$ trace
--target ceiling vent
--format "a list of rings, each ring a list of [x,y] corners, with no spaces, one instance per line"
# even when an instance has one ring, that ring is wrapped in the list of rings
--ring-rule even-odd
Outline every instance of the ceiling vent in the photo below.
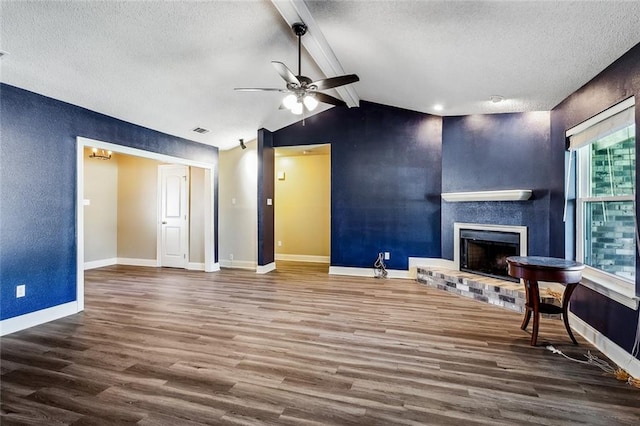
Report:
[[[210,130],[205,128],[199,127],[195,127],[197,128],[192,129],[192,131],[201,134],[205,134],[210,132]]]

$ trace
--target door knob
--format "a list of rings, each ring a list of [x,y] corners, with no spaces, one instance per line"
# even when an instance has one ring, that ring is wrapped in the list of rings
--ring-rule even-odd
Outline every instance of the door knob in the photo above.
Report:
[[[167,221],[162,221],[162,224],[167,224]]]

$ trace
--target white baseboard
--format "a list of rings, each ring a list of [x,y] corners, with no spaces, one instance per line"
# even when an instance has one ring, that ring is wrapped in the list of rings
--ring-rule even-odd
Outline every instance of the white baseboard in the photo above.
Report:
[[[581,335],[621,368],[626,371],[635,378],[640,378],[640,360],[636,359],[632,355],[612,341],[590,325],[573,313],[569,312],[569,321],[572,328]]]
[[[79,313],[77,300],[63,304],[22,315],[0,321],[0,336],[2,336],[32,327],[71,315]]]
[[[332,275],[358,276],[359,277],[375,277],[374,268],[341,267],[337,266],[329,266],[329,274]],[[412,279],[410,271],[398,270],[387,270],[387,278]]]
[[[232,260],[219,260],[219,267],[239,269],[256,270],[256,262],[252,261]]]
[[[117,263],[117,258],[111,258],[107,259],[102,259],[93,261],[89,261],[84,263],[84,270],[88,270],[93,269],[109,266],[116,265]]]
[[[303,255],[287,254],[275,254],[275,260],[302,262],[321,263],[330,263],[330,256]]]
[[[275,262],[273,262],[266,265],[258,265],[256,268],[256,273],[259,274],[265,274],[270,272],[276,269],[276,265]]]
[[[189,262],[186,269],[188,270],[203,271],[205,270],[204,265],[204,263],[193,262]]]
[[[137,266],[154,267],[158,267],[157,259],[145,259],[127,258],[123,258],[117,257],[117,265]]]
[[[205,268],[205,272],[216,272],[220,271],[220,263],[217,262],[212,264],[211,270],[207,271]]]

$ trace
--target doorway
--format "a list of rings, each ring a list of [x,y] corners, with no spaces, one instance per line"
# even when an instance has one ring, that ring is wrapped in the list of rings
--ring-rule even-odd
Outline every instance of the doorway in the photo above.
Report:
[[[331,144],[275,148],[275,261],[308,262],[330,265],[331,247]]]
[[[86,138],[77,137],[77,170],[76,229],[77,265],[77,311],[84,310],[85,221],[85,206],[84,157],[85,147],[91,147],[100,150],[111,151],[115,154],[124,154],[130,156],[201,169],[200,177],[202,192],[202,220],[204,255],[203,271],[210,272],[219,270],[219,266],[215,263],[214,214],[214,172],[212,164],[199,162],[150,152]],[[155,260],[151,266],[158,266]],[[151,208],[155,210],[155,203]]]

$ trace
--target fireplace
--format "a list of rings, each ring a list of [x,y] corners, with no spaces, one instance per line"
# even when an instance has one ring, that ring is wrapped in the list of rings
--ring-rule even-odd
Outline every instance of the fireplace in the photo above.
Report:
[[[454,247],[455,251],[454,259],[459,270],[510,281],[519,282],[519,279],[508,276],[506,258],[510,256],[524,256],[527,252],[526,227],[516,226],[508,226],[455,223],[454,228]]]

